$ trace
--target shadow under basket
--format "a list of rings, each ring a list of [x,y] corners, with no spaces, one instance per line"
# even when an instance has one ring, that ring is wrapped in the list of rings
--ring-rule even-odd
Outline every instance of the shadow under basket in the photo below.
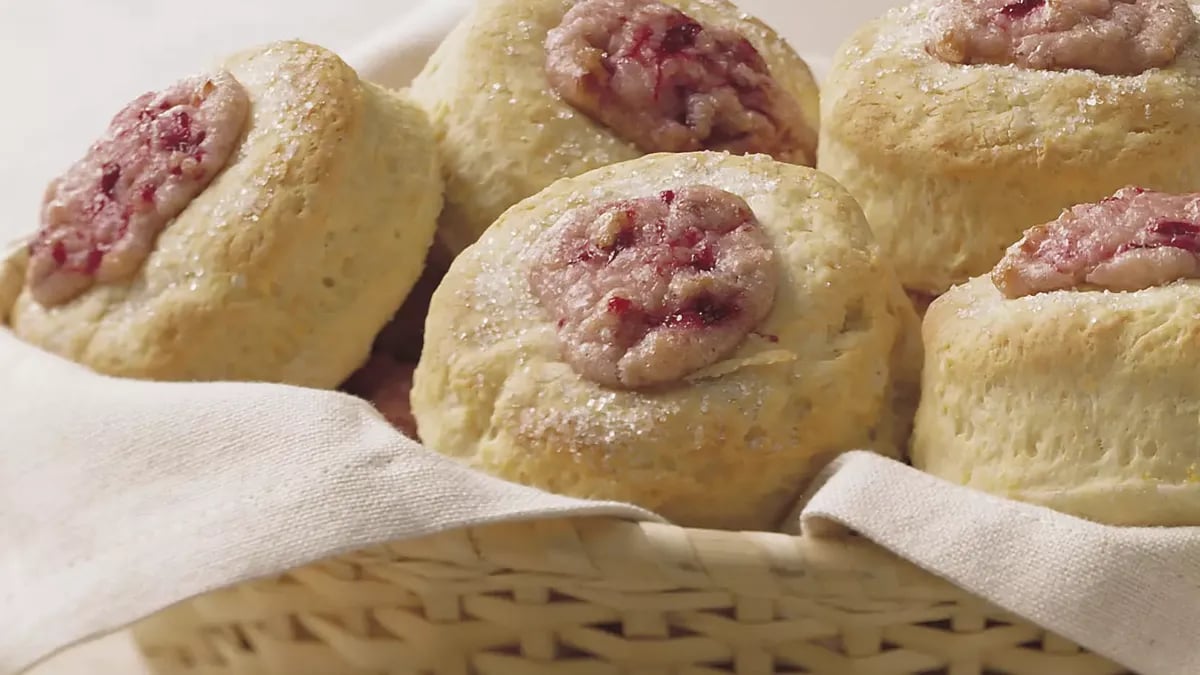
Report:
[[[358,552],[201,596],[151,617],[134,628],[134,637],[156,675],[388,675],[405,673],[535,675],[798,673],[885,675],[1106,675],[1128,671],[1059,637],[1008,614],[856,537],[826,539],[757,532],[723,532],[603,519],[575,519],[484,526]]]

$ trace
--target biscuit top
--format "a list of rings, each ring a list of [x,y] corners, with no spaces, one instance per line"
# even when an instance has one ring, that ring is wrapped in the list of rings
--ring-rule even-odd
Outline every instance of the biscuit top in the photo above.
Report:
[[[114,117],[104,137],[93,144],[84,157],[48,185],[41,213],[41,228],[31,243],[27,282],[32,297],[43,306],[57,305],[73,299],[98,282],[109,282],[129,278],[142,266],[162,229],[201,193],[226,164],[237,145],[249,115],[250,101],[241,83],[224,70],[181,80],[163,91],[146,93],[131,102]]]
[[[535,298],[557,326],[564,358],[579,374],[609,387],[631,389],[671,383],[730,354],[770,312],[779,280],[773,251],[752,210],[741,197],[713,187],[694,185],[647,196],[585,206],[566,213],[540,238],[528,279]]]
[[[546,71],[550,86],[568,103],[648,153],[724,150],[737,154],[764,153],[783,161],[810,165],[815,157],[816,133],[804,123],[798,102],[778,85],[761,55],[744,36],[728,28],[706,25],[668,5],[651,0],[583,0],[567,11],[560,25],[548,33]]]
[[[992,272],[992,280],[1005,297],[1014,298],[1055,290],[1092,287],[1116,291],[1134,291],[1165,284],[1179,279],[1200,277],[1200,193],[1178,195],[1127,187],[1099,203],[1078,205],[1066,211],[1056,221],[1030,228],[1020,241],[1013,245]]]
[[[932,33],[926,48],[934,56],[952,64],[1010,64],[1032,69],[1057,71],[1073,69],[1090,70],[1106,75],[1133,75],[1172,64],[1178,53],[1196,32],[1196,18],[1186,0],[950,0],[939,5],[931,14]]]

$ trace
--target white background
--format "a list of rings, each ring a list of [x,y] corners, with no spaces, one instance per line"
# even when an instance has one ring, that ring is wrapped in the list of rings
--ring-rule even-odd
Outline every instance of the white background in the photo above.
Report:
[[[382,28],[399,22],[420,0],[79,0],[0,0],[0,80],[3,84],[0,136],[0,245],[35,229],[41,191],[49,178],[78,158],[126,101],[212,63],[226,53],[269,40],[301,38],[345,54]],[[895,0],[735,0],[744,10],[766,21],[789,39],[799,52],[815,61],[826,58],[854,28]],[[140,675],[142,671],[124,636],[116,636],[64,654],[30,675]]]

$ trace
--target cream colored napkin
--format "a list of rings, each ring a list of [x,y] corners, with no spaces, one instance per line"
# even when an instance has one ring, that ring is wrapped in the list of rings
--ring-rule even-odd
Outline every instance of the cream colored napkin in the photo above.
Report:
[[[0,329],[0,675],[12,675],[63,647],[122,627],[169,605],[215,588],[271,574],[359,547],[498,520],[578,515],[654,518],[633,507],[560,498],[478,475],[425,450],[396,433],[365,403],[341,394],[262,384],[157,384],[105,378],[23,344]],[[816,536],[837,535],[839,526],[850,527],[909,560],[1003,607],[1147,675],[1195,675],[1200,669],[1195,629],[1200,626],[1200,534],[1191,529],[1163,531],[1107,528],[960,489],[868,453],[851,453],[831,467],[797,523]],[[347,59],[367,77],[395,88],[404,85],[470,1],[435,0]]]
[[[1095,524],[1035,506],[1005,500],[942,481],[898,462],[865,452],[851,452],[832,463],[812,487],[797,524],[810,536],[837,536],[850,529],[919,566],[996,605],[1145,675],[1200,675],[1200,528],[1122,528]]]
[[[180,600],[242,580],[263,576],[365,546],[491,521],[568,515],[654,518],[631,506],[574,500],[529,489],[480,475],[426,450],[397,433],[367,403],[347,395],[274,385],[217,383],[165,384],[107,378],[38,351],[0,330],[0,511],[0,674],[9,675],[63,647],[124,626]]]

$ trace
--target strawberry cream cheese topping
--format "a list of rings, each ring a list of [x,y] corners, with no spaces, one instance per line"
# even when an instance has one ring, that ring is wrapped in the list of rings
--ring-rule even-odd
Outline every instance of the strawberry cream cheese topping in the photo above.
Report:
[[[739,196],[712,187],[696,185],[662,192],[656,195],[587,206],[566,214],[544,235],[528,280],[535,296],[556,324],[565,359],[583,376],[613,388],[642,388],[673,382],[730,354],[767,315],[774,301],[778,279],[773,250],[750,208]]]
[[[31,244],[27,282],[33,299],[46,306],[67,302],[97,283],[124,280],[135,274],[154,247],[158,234],[201,193],[228,161],[246,125],[250,104],[244,88],[228,72],[184,79],[164,91],[144,94],[129,104],[113,118],[105,136],[91,146],[84,157],[48,185],[41,213],[41,227]]]
[[[1098,203],[1078,205],[1064,212],[1056,221],[1029,229],[1021,241],[1012,246],[991,274],[995,285],[1009,299],[1062,289],[1093,288],[1115,291],[1135,291],[1186,278],[1200,278],[1200,194],[1176,195],[1129,187]]]
[[[816,133],[801,122],[799,104],[777,85],[760,53],[743,36],[729,29],[705,25],[670,6],[651,0],[582,0],[567,12],[561,24],[548,34],[546,67],[549,84],[565,101],[648,153],[723,150],[737,154],[764,153],[783,161],[811,164],[815,156]]]
[[[933,32],[926,49],[936,57],[953,64],[1011,64],[1032,69],[1057,71],[1082,68],[1106,75],[1132,75],[1171,64],[1185,44],[1194,37],[1197,20],[1186,0],[950,0],[939,5],[932,14]]]

